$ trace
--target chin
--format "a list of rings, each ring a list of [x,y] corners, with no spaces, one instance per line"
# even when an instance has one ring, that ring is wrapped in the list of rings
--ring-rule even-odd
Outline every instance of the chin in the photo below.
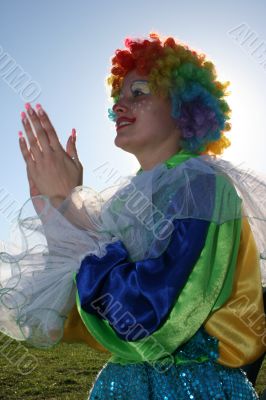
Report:
[[[114,142],[115,146],[120,148],[122,150],[126,151],[126,152],[131,154],[136,155],[136,153],[135,149],[131,148],[129,142],[128,144],[126,143],[122,143],[122,141],[116,140]]]
[[[123,150],[134,154],[134,152],[132,148],[132,144],[130,147],[130,143],[125,140],[123,140],[123,138],[117,136],[114,141],[115,146],[121,148]]]

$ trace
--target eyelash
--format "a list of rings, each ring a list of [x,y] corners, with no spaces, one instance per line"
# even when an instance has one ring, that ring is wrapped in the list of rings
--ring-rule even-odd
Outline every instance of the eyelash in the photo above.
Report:
[[[141,90],[137,89],[132,92],[132,93],[134,97],[138,97],[139,95],[137,94],[136,96],[136,93],[140,93],[140,95],[142,95],[144,94]]]

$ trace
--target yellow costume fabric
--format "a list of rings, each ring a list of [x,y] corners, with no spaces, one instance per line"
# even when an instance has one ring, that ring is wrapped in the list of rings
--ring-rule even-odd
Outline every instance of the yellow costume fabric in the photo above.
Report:
[[[64,332],[62,340],[64,342],[70,343],[77,342],[82,342],[88,344],[90,347],[100,351],[110,353],[100,344],[99,344],[89,332],[81,319],[75,304],[68,316],[64,325]]]
[[[259,255],[250,226],[246,218],[243,219],[240,244],[232,293],[229,300],[218,310],[212,314],[204,325],[205,329],[210,335],[218,338],[219,342],[219,350],[220,356],[218,360],[219,363],[230,367],[239,367],[251,363],[261,356],[266,350],[266,336],[265,319],[259,262]]]

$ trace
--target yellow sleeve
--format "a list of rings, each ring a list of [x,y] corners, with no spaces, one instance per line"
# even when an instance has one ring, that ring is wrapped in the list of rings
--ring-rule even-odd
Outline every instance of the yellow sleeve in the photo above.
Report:
[[[232,293],[228,301],[218,310],[211,315],[205,322],[204,327],[209,334],[218,338],[220,355],[218,362],[223,365],[231,367],[239,367],[251,363],[260,357],[266,350],[266,334],[265,319],[261,281],[259,254],[250,226],[247,219],[243,217],[243,222],[235,275],[234,277]]]
[[[91,347],[99,351],[109,353],[108,351],[92,337],[82,321],[75,305],[72,309],[67,318],[64,325],[64,331],[62,339],[63,342],[71,343],[76,342],[82,342],[87,344]]]

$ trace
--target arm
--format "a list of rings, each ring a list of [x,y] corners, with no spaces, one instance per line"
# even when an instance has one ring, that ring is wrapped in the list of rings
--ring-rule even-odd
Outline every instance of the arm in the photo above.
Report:
[[[239,367],[252,362],[265,352],[266,340],[266,330],[261,283],[259,254],[248,220],[244,217],[241,233],[241,238],[237,260],[236,271],[234,276],[232,292],[228,301],[208,318],[205,324],[206,331],[219,339],[219,345],[220,355],[219,362],[224,365],[234,368]]]
[[[160,358],[159,349],[171,354],[178,346],[187,341],[192,337],[215,308],[230,297],[233,284],[226,278],[233,275],[235,269],[241,229],[241,220],[232,220],[219,226],[214,223],[210,223],[204,247],[183,288],[177,297],[164,323],[152,334],[146,331],[146,337],[139,339],[139,335],[143,333],[143,327],[132,320],[127,332],[123,330],[124,339],[121,338],[121,332],[118,333],[114,326],[106,320],[91,313],[83,310],[78,294],[77,296],[77,306],[82,319],[88,330],[103,346],[113,353],[116,360],[123,359],[142,361],[147,359],[152,360]],[[126,336],[127,333],[134,335],[136,340],[129,342]]]
[[[128,340],[133,340],[132,335],[128,334],[129,327],[133,319],[135,324],[139,324],[151,334],[165,321],[178,295],[181,291],[197,260],[204,245],[208,230],[209,222],[200,220],[188,219],[175,221],[170,243],[166,251],[157,258],[141,260],[136,262],[128,262],[128,253],[121,241],[107,245],[107,254],[102,258],[92,255],[85,257],[76,278],[78,292],[82,309],[88,313],[95,315],[110,322],[119,337]],[[112,307],[110,303],[110,293],[112,297],[111,302],[117,305]]]

